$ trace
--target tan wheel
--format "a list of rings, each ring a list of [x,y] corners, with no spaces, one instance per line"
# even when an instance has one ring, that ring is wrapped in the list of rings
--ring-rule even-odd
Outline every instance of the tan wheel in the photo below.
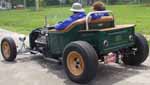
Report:
[[[92,46],[88,43],[84,41],[74,41],[76,42],[72,42],[67,45],[64,50],[63,55],[63,62],[64,68],[68,77],[73,81],[79,83],[85,83],[89,82],[96,76],[96,72],[98,63],[98,58],[96,52]]]
[[[67,66],[69,70],[73,75],[78,76],[82,74],[84,70],[84,62],[82,56],[80,55],[81,54],[75,51],[73,51],[69,53],[67,59]]]
[[[9,37],[5,37],[7,38],[3,38],[1,44],[1,51],[3,58],[7,61],[13,61],[16,57],[17,52],[16,49],[16,45],[13,39]]]
[[[11,57],[10,56],[10,47],[8,42],[4,41],[2,44],[3,55],[7,58]]]

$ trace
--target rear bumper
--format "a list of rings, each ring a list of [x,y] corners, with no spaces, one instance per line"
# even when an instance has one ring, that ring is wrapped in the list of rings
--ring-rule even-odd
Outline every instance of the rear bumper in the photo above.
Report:
[[[102,52],[101,50],[100,54],[105,54],[106,53],[118,51],[122,49],[128,48],[134,45],[134,42],[130,42],[132,43],[118,45],[113,47],[105,48]]]

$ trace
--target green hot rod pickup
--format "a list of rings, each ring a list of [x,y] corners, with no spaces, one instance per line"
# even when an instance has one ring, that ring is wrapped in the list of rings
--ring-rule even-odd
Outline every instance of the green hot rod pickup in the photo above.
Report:
[[[149,49],[147,41],[144,36],[140,34],[135,32],[135,25],[133,24],[121,25],[115,25],[115,20],[113,15],[111,11],[103,11],[99,12],[97,11],[95,12],[91,12],[85,17],[87,18],[80,19],[74,22],[66,28],[65,29],[60,31],[56,31],[53,27],[45,26],[41,28],[38,28],[32,31],[29,36],[29,41],[30,47],[28,48],[29,52],[34,54],[37,53],[41,53],[45,59],[52,60],[57,60],[63,63],[65,71],[68,77],[73,81],[79,83],[87,83],[95,77],[98,66],[98,62],[105,62],[108,56],[108,54],[115,54],[115,63],[120,63],[120,61],[127,65],[139,65],[144,62],[147,58],[148,57]],[[16,58],[17,52],[18,54],[16,45],[14,41],[11,37],[6,37],[2,39],[1,45],[1,49],[2,55],[6,61],[12,61]],[[109,12],[110,16],[106,16],[99,18],[101,19],[92,20],[90,19],[90,15],[94,13],[103,13],[105,12]],[[20,38],[20,41],[24,42],[25,38]]]

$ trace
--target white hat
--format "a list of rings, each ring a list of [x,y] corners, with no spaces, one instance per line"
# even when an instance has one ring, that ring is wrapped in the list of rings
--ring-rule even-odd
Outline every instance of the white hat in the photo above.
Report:
[[[84,12],[86,10],[83,9],[81,4],[79,3],[74,3],[72,6],[72,8],[70,10],[74,12]]]

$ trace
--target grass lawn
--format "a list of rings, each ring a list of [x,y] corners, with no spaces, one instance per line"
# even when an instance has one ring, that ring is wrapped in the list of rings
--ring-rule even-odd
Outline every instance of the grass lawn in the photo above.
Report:
[[[25,34],[28,34],[29,32],[37,27],[40,27],[44,25],[44,16],[49,15],[50,15],[49,19],[49,23],[52,25],[58,22],[59,21],[63,20],[72,14],[71,13],[70,10],[69,12],[70,7],[62,7],[52,6],[54,7],[49,7],[41,9],[39,12],[36,12],[31,9],[19,10],[18,10],[0,11],[0,28],[1,28]],[[108,6],[107,8],[110,10],[112,10],[116,18],[116,23],[119,24],[128,24],[132,23],[137,25],[136,30],[138,32],[140,32],[146,34],[150,33],[150,7],[146,7],[139,5],[115,5],[113,6]],[[91,11],[91,8],[89,7],[84,7],[86,8],[86,12]]]

